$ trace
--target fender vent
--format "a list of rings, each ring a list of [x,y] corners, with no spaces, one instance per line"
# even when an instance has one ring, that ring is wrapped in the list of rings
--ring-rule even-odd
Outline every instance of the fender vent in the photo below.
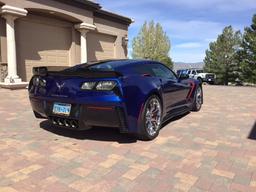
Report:
[[[123,133],[128,132],[127,127],[127,122],[125,118],[125,113],[123,109],[119,107],[117,107],[116,110],[119,118],[120,124],[120,132],[125,132]]]

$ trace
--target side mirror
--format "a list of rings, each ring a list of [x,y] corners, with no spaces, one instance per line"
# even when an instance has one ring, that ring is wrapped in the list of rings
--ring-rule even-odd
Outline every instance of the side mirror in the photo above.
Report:
[[[179,76],[179,80],[182,80],[190,78],[189,77],[189,75],[187,74],[180,74]]]

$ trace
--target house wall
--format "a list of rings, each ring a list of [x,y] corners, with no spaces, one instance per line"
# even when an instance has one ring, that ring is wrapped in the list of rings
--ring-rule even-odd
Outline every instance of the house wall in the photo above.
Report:
[[[128,36],[128,26],[126,25],[111,21],[102,18],[96,17],[94,17],[94,23],[96,26],[99,33],[107,34],[109,35],[116,36],[115,47],[115,58],[121,58],[119,59],[127,58],[127,47],[124,47],[122,44],[122,38]]]
[[[71,66],[75,60],[75,54],[70,54],[71,50],[75,48],[72,45],[72,31],[74,27],[72,23],[66,21],[60,20],[53,18],[35,15],[29,14],[28,16],[20,18],[16,20],[16,42],[17,54],[17,58],[18,74],[24,81],[28,81],[32,76],[32,68],[40,66]]]
[[[112,21],[111,18],[102,16],[95,16],[92,10],[78,7],[52,0],[0,0],[0,6],[4,4],[11,6],[25,9],[28,11],[28,15],[24,17],[20,17],[15,20],[15,30],[18,74],[22,79],[24,81],[28,81],[32,75],[32,68],[35,66],[48,66],[57,65],[72,66],[81,62],[80,32],[75,27],[76,24],[85,23],[97,26],[96,30],[87,32],[87,51],[88,61],[93,61],[107,59],[122,59],[127,57],[127,47],[123,46],[122,39],[127,36],[128,24],[122,24],[115,20]],[[0,52],[1,58],[0,62],[7,62],[7,45],[5,28],[6,24],[4,19],[0,17]]]
[[[4,19],[0,17],[0,62],[6,63],[7,61],[7,55],[6,48],[7,50],[6,34],[6,26],[5,21]]]
[[[83,9],[73,6],[56,1],[52,0],[29,0],[31,1],[23,0],[18,0],[20,1],[14,0],[1,0],[2,3],[12,6],[22,8],[29,10],[37,9],[40,10],[45,11],[46,13],[54,15],[63,17],[65,19],[76,22],[86,22],[92,24],[93,24],[93,15],[92,11],[87,10]]]

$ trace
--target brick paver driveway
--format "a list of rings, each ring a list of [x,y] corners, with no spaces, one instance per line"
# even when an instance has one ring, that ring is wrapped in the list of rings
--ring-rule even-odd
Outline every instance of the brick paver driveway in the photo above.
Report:
[[[121,135],[115,130],[104,128],[97,128],[88,131],[76,132],[52,128],[48,122],[35,119],[31,111],[26,90],[11,91],[0,89],[0,192],[19,192],[38,191],[60,192],[65,191],[69,192],[78,191],[113,191],[117,192],[130,191],[138,192],[149,191],[165,192],[170,191],[211,191],[215,192],[226,191],[256,191],[256,88],[204,86],[205,103],[200,113],[192,113],[170,122],[164,127],[156,140],[149,142],[137,141],[126,135]]]

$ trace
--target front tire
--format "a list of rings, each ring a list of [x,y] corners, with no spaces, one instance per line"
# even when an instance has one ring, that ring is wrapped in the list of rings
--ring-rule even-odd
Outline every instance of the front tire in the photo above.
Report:
[[[155,95],[152,95],[152,96],[148,98],[144,106],[143,111],[141,115],[141,128],[139,138],[143,140],[152,140],[156,138],[158,136],[162,121],[162,107],[160,99]]]
[[[198,86],[196,90],[193,103],[192,107],[192,111],[200,111],[203,101],[203,94],[202,87],[200,86]]]

